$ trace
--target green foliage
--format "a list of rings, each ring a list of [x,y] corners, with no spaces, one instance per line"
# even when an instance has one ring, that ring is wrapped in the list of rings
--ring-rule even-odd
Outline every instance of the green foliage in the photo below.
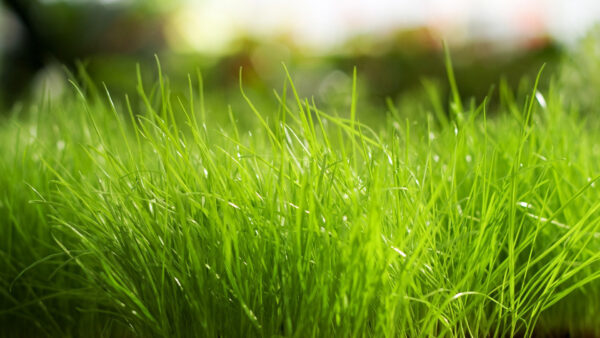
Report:
[[[597,328],[600,267],[600,192],[596,186],[600,169],[598,119],[566,110],[558,83],[542,94],[535,89],[518,103],[508,88],[500,86],[502,114],[487,115],[487,101],[479,105],[462,103],[454,83],[450,116],[445,114],[434,85],[425,87],[436,111],[430,113],[422,102],[397,106],[390,102],[387,120],[372,127],[361,122],[355,74],[348,107],[338,107],[343,113],[322,112],[311,99],[300,98],[289,75],[282,91],[276,94],[274,111],[260,111],[251,97],[241,90],[249,108],[241,112],[205,106],[201,78],[189,81],[189,95],[173,96],[163,73],[153,86],[138,84],[139,107],[110,98],[89,101],[78,87],[61,100],[30,106],[25,117],[13,116],[0,125],[0,331],[3,335],[188,337],[209,336],[504,336],[564,329],[576,334]]]
[[[597,75],[600,71],[600,47],[598,44],[600,37],[600,26],[596,26],[594,29],[590,30],[586,36],[575,46],[574,51],[564,56],[563,65],[559,74],[561,82],[564,84],[564,90],[562,94],[567,102],[586,114],[598,114],[597,106],[599,102],[597,93],[600,87],[600,79]]]

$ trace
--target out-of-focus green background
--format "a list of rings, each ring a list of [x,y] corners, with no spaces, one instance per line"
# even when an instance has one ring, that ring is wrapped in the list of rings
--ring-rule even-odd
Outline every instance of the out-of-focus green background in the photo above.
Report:
[[[354,65],[358,70],[361,96],[375,107],[385,104],[385,98],[397,99],[409,95],[424,85],[446,87],[442,40],[447,41],[452,53],[457,80],[463,97],[480,99],[491,91],[491,85],[502,80],[513,88],[526,87],[544,62],[553,67],[567,47],[574,43],[593,22],[599,7],[592,2],[577,10],[577,0],[567,9],[558,1],[490,1],[484,6],[474,1],[457,1],[452,5],[442,1],[430,0],[417,4],[400,1],[324,1],[288,2],[265,0],[246,1],[236,0],[213,1],[40,0],[2,0],[0,13],[0,105],[5,113],[33,96],[58,95],[69,88],[67,78],[80,78],[83,70],[90,78],[89,85],[101,88],[104,83],[116,97],[135,91],[137,63],[148,82],[156,77],[156,54],[175,89],[186,91],[188,74],[200,69],[207,84],[208,98],[234,104],[239,100],[238,92],[239,68],[243,67],[245,87],[257,94],[270,94],[273,88],[280,88],[284,75],[282,61],[290,68],[301,94],[313,95],[320,104],[334,105],[348,99],[347,91]]]

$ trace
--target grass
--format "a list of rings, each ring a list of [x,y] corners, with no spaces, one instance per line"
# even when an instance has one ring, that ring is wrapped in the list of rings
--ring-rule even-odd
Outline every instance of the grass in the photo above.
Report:
[[[427,86],[430,102],[418,99],[398,105],[391,103],[383,122],[362,124],[356,81],[350,90],[350,105],[326,113],[311,100],[299,97],[289,74],[287,84],[272,98],[271,110],[260,111],[241,86],[247,109],[240,111],[206,105],[201,82],[190,78],[189,93],[171,93],[168,79],[159,70],[160,78],[149,85],[140,78],[136,100],[90,97],[78,86],[59,100],[41,100],[0,123],[0,334],[7,336],[154,336],[177,337],[216,336],[525,336],[562,333],[599,335],[600,263],[600,142],[598,118],[565,104],[560,79],[544,91],[533,86],[527,94],[517,95],[501,84],[493,115],[489,103],[462,102],[452,75],[450,111],[446,112],[433,87]]]

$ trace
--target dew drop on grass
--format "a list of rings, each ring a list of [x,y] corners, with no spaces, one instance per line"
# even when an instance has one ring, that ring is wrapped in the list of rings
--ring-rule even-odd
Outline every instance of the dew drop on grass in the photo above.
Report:
[[[517,201],[517,205],[521,207],[530,209],[534,207],[532,205],[528,203],[523,201],[519,201],[518,203]]]
[[[63,140],[59,140],[56,145],[59,152],[62,151],[65,147],[65,142]]]
[[[401,256],[405,258],[406,257],[408,256],[401,250],[396,247],[392,246],[390,247]]]
[[[174,277],[175,282],[176,282],[179,287],[179,288],[183,290],[182,285],[178,279],[176,278],[178,277]]]
[[[204,168],[203,171],[206,178],[208,178],[208,172],[206,168]]]
[[[435,134],[432,132],[430,132],[429,135],[429,140],[431,140],[431,141],[435,139]]]
[[[424,264],[425,267],[428,271],[433,272],[433,270],[431,266],[427,264]]]
[[[435,163],[439,162],[440,158],[437,154],[434,154],[433,157],[434,162],[437,162]]]
[[[537,90],[535,96],[538,102],[542,108],[546,108],[547,106],[544,96],[538,91]]]
[[[251,309],[245,304],[242,304],[243,309],[245,310],[247,314],[250,318],[252,320],[256,322],[258,319]],[[260,328],[260,325],[259,326]]]
[[[471,155],[466,155],[465,159],[467,163],[469,163],[473,160],[472,159]]]

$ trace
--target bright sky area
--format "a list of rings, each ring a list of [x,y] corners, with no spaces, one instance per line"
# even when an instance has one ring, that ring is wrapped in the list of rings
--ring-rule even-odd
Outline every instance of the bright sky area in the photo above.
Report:
[[[575,40],[600,19],[600,0],[455,0],[451,1],[439,0],[402,1],[394,0],[314,0],[294,1],[272,0],[189,0],[176,17],[177,24],[190,45],[198,49],[219,48],[241,33],[248,33],[259,36],[271,36],[285,33],[291,36],[298,42],[319,48],[335,46],[354,34],[383,32],[404,28],[426,26],[440,33],[441,38],[457,41],[484,39],[502,42],[548,34],[562,42],[569,43]]]

